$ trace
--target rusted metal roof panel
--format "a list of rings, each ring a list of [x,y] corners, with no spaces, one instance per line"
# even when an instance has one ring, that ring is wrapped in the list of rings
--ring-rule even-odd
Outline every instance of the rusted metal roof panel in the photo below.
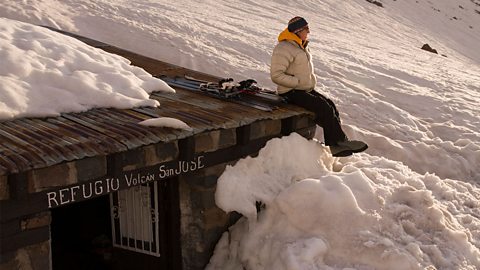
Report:
[[[233,128],[249,124],[255,121],[265,119],[279,119],[306,113],[302,110],[285,104],[272,112],[266,112],[235,103],[220,100],[182,89],[176,89],[178,93],[154,93],[151,97],[158,100],[161,104],[159,108],[145,107],[125,110],[117,109],[95,109],[82,113],[69,113],[55,118],[23,118],[10,121],[0,122],[0,175],[16,173],[32,169],[45,167],[64,162],[100,155],[105,155],[137,148],[146,145],[162,142],[170,142],[210,130],[225,128]],[[157,117],[172,117],[183,121],[192,127],[193,131],[182,130],[163,127],[150,127],[137,124],[144,120]]]

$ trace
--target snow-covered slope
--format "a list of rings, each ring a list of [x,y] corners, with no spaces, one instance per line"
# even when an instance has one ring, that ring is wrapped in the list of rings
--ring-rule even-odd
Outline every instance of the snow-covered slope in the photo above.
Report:
[[[213,269],[350,269],[478,269],[480,244],[480,106],[480,2],[476,0],[382,0],[383,8],[363,0],[342,1],[330,0],[318,1],[308,0],[224,1],[102,0],[26,1],[4,0],[0,12],[0,16],[61,28],[165,61],[213,74],[241,79],[252,77],[265,86],[274,87],[269,78],[270,55],[278,35],[292,16],[304,16],[310,24],[311,47],[319,83],[317,89],[333,99],[338,105],[346,131],[350,137],[368,142],[368,151],[349,158],[333,159],[321,146],[294,136],[272,141],[257,159],[249,158],[228,169],[219,181],[217,204],[225,210],[242,212],[248,219],[243,219],[221,238],[218,250],[209,267]],[[254,208],[256,200],[265,202],[266,208],[257,217]],[[419,49],[426,42],[440,53],[435,54]],[[318,138],[323,139],[319,128]]]

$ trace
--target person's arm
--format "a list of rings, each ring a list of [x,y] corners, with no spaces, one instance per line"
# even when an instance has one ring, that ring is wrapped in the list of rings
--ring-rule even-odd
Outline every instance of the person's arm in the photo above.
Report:
[[[272,81],[278,85],[293,89],[298,85],[299,79],[292,75],[285,73],[291,63],[294,61],[294,56],[292,55],[286,50],[280,46],[277,46],[273,51],[270,69],[270,73]]]

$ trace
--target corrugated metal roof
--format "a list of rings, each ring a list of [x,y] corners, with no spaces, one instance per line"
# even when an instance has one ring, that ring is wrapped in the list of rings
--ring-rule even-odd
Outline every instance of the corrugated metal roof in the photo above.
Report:
[[[12,174],[34,169],[41,168],[68,161],[129,150],[145,145],[162,142],[170,142],[210,130],[243,126],[262,119],[281,119],[296,115],[309,113],[300,108],[283,104],[277,109],[271,112],[267,112],[185,90],[176,88],[176,94],[159,92],[153,93],[150,97],[158,100],[161,104],[159,108],[146,107],[131,109],[93,109],[83,113],[70,113],[64,114],[59,117],[43,118],[24,118],[0,122],[0,175]],[[156,75],[163,74],[173,76],[178,75],[182,76],[186,74],[205,79],[213,79],[210,75],[189,70],[123,50],[106,44],[72,34],[69,34],[89,44],[114,52],[128,58],[135,64]],[[138,122],[155,117],[172,117],[183,121],[194,129],[190,131],[161,127],[150,127],[139,125]]]
[[[104,155],[129,150],[145,145],[161,142],[170,142],[210,130],[243,126],[262,119],[280,119],[306,113],[300,108],[284,105],[272,112],[265,112],[252,108],[181,89],[176,89],[177,93],[153,93],[151,97],[158,100],[161,104],[160,108],[145,107],[125,110],[117,109],[93,109],[83,113],[67,113],[59,117],[47,118],[24,118],[0,123],[0,175],[22,172],[27,170],[45,167],[60,163],[99,155]],[[141,121],[157,117],[172,117],[183,121],[194,129],[190,131],[161,127],[148,127],[137,124]]]

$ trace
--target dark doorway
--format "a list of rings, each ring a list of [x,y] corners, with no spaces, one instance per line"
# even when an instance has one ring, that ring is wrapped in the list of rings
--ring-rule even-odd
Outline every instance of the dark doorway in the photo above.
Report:
[[[178,179],[174,178],[168,181],[158,183],[159,203],[160,246],[161,256],[157,257],[113,246],[110,194],[93,199],[53,209],[51,227],[52,266],[53,270],[109,270],[144,269],[181,269],[181,257],[179,239]],[[114,194],[113,198],[119,195]]]
[[[52,241],[52,265],[54,270],[72,269],[70,270],[90,269],[94,270],[99,269],[111,269],[112,253],[110,215],[109,195],[67,206],[54,209],[52,211],[51,235]]]

